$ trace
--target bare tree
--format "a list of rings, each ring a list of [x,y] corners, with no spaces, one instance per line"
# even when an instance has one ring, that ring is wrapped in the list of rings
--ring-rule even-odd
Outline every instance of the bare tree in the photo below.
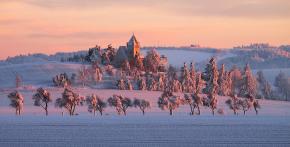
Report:
[[[75,110],[76,106],[82,105],[84,100],[84,97],[78,96],[80,95],[72,91],[72,89],[65,88],[65,89],[62,95],[62,98],[60,98],[56,99],[55,106],[60,108],[64,108],[68,110],[70,116],[74,115]]]
[[[133,104],[134,107],[138,107],[142,112],[143,115],[145,115],[145,110],[149,108],[150,108],[150,102],[143,99],[134,99]]]
[[[34,101],[34,105],[37,106],[38,106],[44,109],[47,117],[48,113],[48,103],[53,101],[52,100],[52,99],[49,92],[46,90],[42,88],[38,88],[36,93],[34,94],[32,98]]]
[[[102,115],[104,110],[105,107],[106,109],[107,104],[106,106],[106,102],[105,102],[96,95],[94,94],[91,95],[93,96],[89,96],[86,98],[86,102],[88,106],[88,111],[93,113],[95,117],[96,110],[97,111],[99,111],[100,115]]]
[[[24,97],[17,91],[15,91],[11,93],[8,95],[8,97],[10,100],[10,106],[16,109],[16,115],[20,115],[21,113],[21,109],[22,111],[24,104],[23,106],[24,102]]]
[[[161,98],[160,96],[158,100],[158,106],[163,110],[167,110],[165,109],[169,110],[171,116],[173,114],[173,110],[177,109],[182,103],[182,101],[180,97],[178,96],[172,95],[174,94],[170,91],[164,91],[162,95],[161,94]]]
[[[118,115],[121,115],[122,112],[125,116],[126,114],[126,112],[128,108],[133,106],[131,99],[130,99],[126,97],[124,97],[120,95],[114,95],[108,99],[108,102],[109,106],[114,107],[115,107],[116,111],[117,111]]]

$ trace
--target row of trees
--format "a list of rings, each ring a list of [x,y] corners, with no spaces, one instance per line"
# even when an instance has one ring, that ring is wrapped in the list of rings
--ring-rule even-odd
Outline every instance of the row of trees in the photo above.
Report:
[[[55,107],[62,108],[66,109],[71,116],[75,114],[76,107],[81,106],[87,103],[88,111],[96,115],[96,112],[99,112],[102,116],[104,110],[108,105],[116,109],[118,115],[122,114],[126,115],[126,112],[129,107],[135,107],[140,109],[144,116],[146,109],[150,108],[150,103],[143,99],[138,99],[136,98],[132,100],[130,98],[124,97],[120,95],[113,95],[112,97],[108,98],[107,102],[103,100],[97,95],[93,94],[91,96],[83,97],[78,94],[71,89],[65,88],[61,98],[57,98],[55,102]],[[38,88],[36,92],[32,97],[35,106],[41,107],[45,112],[46,115],[48,115],[48,106],[52,101],[50,93],[46,90],[42,88]],[[17,91],[9,93],[8,97],[10,100],[10,106],[16,109],[16,115],[20,115],[22,111],[24,104],[24,97]]]
[[[61,98],[57,98],[55,102],[55,107],[64,109],[68,111],[69,115],[75,115],[76,107],[81,106],[85,104],[88,106],[88,111],[96,115],[96,112],[98,112],[102,115],[105,108],[108,106],[115,108],[118,115],[127,115],[127,109],[131,107],[135,107],[141,110],[142,114],[145,115],[145,111],[151,107],[151,105],[149,101],[142,99],[132,99],[118,95],[114,95],[110,97],[105,101],[95,94],[90,95],[92,96],[83,97],[78,94],[71,89],[65,88]],[[215,109],[217,107],[216,102],[214,106],[212,102],[211,96],[207,97],[202,97],[197,94],[184,94],[184,98],[173,94],[173,92],[168,88],[167,88],[158,99],[157,103],[159,108],[163,110],[168,110],[170,115],[172,115],[174,110],[178,108],[182,105],[188,105],[190,108],[190,115],[200,115],[200,107],[204,106],[212,108],[213,116],[214,112],[213,106]],[[230,109],[234,111],[234,114],[238,114],[238,111],[242,109],[244,112],[244,114],[253,107],[258,115],[258,108],[260,108],[259,102],[252,97],[248,99],[244,99],[238,98],[235,96],[230,99],[226,101]],[[48,106],[52,101],[50,93],[46,90],[40,87],[33,96],[34,105],[39,107],[44,110],[46,115],[48,115]],[[9,105],[16,109],[16,115],[20,115],[24,105],[24,97],[17,91],[16,91],[9,94],[8,97],[12,103]],[[197,113],[195,113],[195,109],[197,109]]]

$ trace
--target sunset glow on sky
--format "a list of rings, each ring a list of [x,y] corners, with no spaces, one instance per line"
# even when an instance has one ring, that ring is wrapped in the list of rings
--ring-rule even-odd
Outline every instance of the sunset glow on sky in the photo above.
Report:
[[[0,59],[4,59],[8,56],[13,56],[19,54],[36,53],[49,53],[73,51],[90,48],[98,44],[104,47],[111,42],[114,47],[125,44],[128,40],[134,31],[142,46],[187,46],[191,44],[198,44],[205,46],[224,48],[228,48],[234,46],[258,42],[269,43],[273,45],[290,44],[290,0],[174,0],[149,0],[143,1],[129,0],[36,0],[0,0]]]

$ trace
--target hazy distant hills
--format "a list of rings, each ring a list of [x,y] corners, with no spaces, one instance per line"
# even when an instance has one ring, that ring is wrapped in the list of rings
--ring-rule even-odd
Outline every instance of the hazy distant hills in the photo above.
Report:
[[[219,65],[224,63],[228,69],[229,68],[236,64],[238,67],[242,67],[246,64],[249,63],[253,69],[260,69],[283,68],[290,68],[290,45],[286,45],[278,47],[264,47],[258,48],[249,46],[241,48],[227,49],[203,48],[181,47],[146,47],[142,48],[142,53],[145,55],[148,50],[152,48],[156,48],[159,53],[168,57],[169,63],[175,66],[182,66],[185,61],[188,65],[191,61],[197,64],[197,68],[202,67],[207,62],[210,57],[215,56],[218,60]],[[35,62],[58,61],[62,61],[62,59],[71,58],[75,56],[85,56],[87,53],[86,49],[81,51],[65,53],[57,53],[52,55],[40,54],[19,55],[14,57],[8,57],[7,59],[0,62],[0,65],[17,64]]]

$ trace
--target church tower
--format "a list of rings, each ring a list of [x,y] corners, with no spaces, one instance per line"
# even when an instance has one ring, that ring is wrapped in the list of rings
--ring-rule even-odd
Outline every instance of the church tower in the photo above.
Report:
[[[128,55],[129,59],[134,59],[135,57],[140,55],[140,44],[137,40],[134,34],[133,34],[131,38],[127,43],[127,45]]]

